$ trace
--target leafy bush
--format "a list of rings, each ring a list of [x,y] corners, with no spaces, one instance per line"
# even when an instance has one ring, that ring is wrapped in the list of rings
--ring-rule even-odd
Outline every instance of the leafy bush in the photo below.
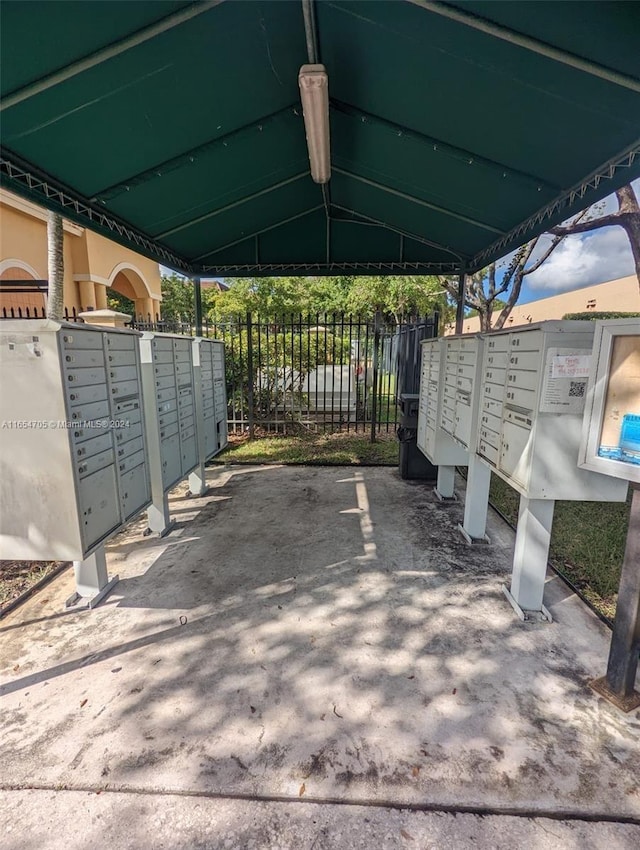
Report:
[[[634,312],[607,312],[603,311],[599,312],[593,311],[585,311],[587,312],[568,313],[561,317],[565,320],[590,320],[592,321],[599,320],[640,317],[640,313]]]

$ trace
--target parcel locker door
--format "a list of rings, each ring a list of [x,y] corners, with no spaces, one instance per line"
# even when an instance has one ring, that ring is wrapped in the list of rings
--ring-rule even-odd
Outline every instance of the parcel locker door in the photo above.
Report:
[[[144,463],[129,471],[120,475],[120,488],[122,515],[124,522],[132,516],[147,506],[151,500],[150,495],[150,488],[146,465]]]
[[[175,434],[161,441],[162,471],[162,475],[163,489],[166,490],[175,484],[182,476],[182,469],[180,443],[179,434]]]
[[[90,549],[120,525],[120,506],[118,502],[115,468],[112,464],[78,481],[78,491],[79,511],[82,524],[82,538],[85,551]]]

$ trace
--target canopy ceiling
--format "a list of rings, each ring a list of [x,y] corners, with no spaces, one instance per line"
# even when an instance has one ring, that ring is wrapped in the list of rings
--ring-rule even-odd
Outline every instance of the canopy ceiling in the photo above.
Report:
[[[473,271],[640,175],[640,4],[633,2],[427,2],[423,0],[319,0],[312,5],[316,38],[306,39],[303,3],[243,0],[201,2],[19,2],[3,0],[1,37],[2,185],[187,274],[219,275],[454,272],[463,265]],[[297,77],[315,50],[329,77],[332,178],[325,189],[311,181]]]

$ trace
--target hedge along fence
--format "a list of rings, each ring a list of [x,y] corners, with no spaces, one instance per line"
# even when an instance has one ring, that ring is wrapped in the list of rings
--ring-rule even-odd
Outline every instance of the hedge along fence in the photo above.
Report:
[[[563,320],[589,320],[593,321],[597,320],[618,319],[631,318],[640,317],[640,313],[636,312],[607,312],[585,311],[587,312],[568,313],[563,316]]]

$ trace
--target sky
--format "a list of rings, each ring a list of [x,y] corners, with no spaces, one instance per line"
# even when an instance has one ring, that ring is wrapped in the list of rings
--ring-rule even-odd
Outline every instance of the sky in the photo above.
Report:
[[[522,304],[561,293],[635,274],[634,263],[628,239],[624,230],[619,225],[600,229],[592,233],[567,237],[554,251],[538,270],[525,277],[518,304]],[[617,201],[613,194],[606,198],[600,215],[617,210]],[[549,244],[551,237],[545,235],[541,239],[532,257],[532,263]],[[640,199],[640,179],[631,183]]]

